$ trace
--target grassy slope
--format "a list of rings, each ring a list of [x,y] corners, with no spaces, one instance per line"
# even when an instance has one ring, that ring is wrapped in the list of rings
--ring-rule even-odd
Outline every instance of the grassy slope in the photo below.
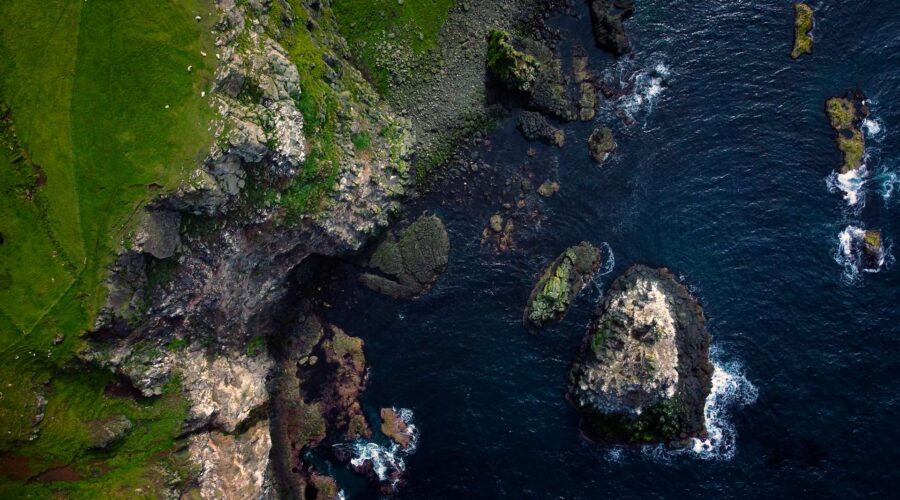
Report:
[[[386,42],[409,48],[415,55],[420,56],[437,47],[439,32],[455,2],[451,0],[405,0],[402,4],[396,0],[334,0],[333,8],[341,33],[345,37],[351,48],[351,52],[358,54],[357,64],[366,69],[373,84],[384,96],[388,93],[391,71],[389,66],[378,62],[390,59],[379,57],[379,44]]]
[[[77,334],[89,328],[104,299],[103,280],[133,211],[152,196],[151,183],[173,188],[209,147],[213,136],[207,129],[214,112],[200,94],[211,82],[215,58],[201,58],[200,50],[213,54],[211,2],[207,0],[167,0],[151,4],[135,1],[6,0],[0,3],[0,18],[7,20],[0,32],[0,100],[8,104],[15,138],[5,137],[2,146],[24,151],[26,160],[10,161],[14,154],[0,155],[0,180],[4,185],[0,207],[0,229],[5,241],[0,247],[0,286],[0,324],[0,392],[0,452],[7,449],[29,458],[33,474],[52,465],[69,464],[84,470],[91,463],[108,462],[94,470],[111,470],[91,480],[94,488],[146,482],[144,463],[171,445],[184,404],[171,396],[145,404],[108,399],[101,390],[107,379],[105,374],[58,375],[59,366],[69,360],[78,346]],[[84,422],[113,412],[131,416],[136,428],[121,447],[129,452],[107,457],[85,452]],[[40,438],[28,442],[36,406],[36,390],[42,386],[49,401]],[[47,184],[34,190],[28,160],[46,173]],[[59,486],[77,490],[80,483],[33,484],[42,495]],[[10,493],[19,485],[0,479],[0,497]],[[67,338],[57,347],[52,339],[62,331]]]

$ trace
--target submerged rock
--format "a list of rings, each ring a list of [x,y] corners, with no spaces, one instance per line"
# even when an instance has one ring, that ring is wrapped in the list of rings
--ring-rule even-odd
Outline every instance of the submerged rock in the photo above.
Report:
[[[836,134],[836,142],[843,156],[843,161],[840,169],[840,173],[847,173],[857,169],[863,165],[863,158],[865,150],[865,138],[861,128],[862,122],[868,114],[868,108],[865,97],[860,91],[849,92],[843,97],[831,97],[826,101],[825,106],[830,125]]]
[[[616,55],[622,55],[628,53],[631,49],[631,42],[624,28],[623,22],[634,14],[634,0],[589,0],[590,6],[590,11],[594,37],[598,46]]]
[[[601,260],[601,251],[589,243],[583,242],[566,250],[545,269],[540,279],[532,291],[526,306],[523,320],[526,327],[530,329],[538,329],[561,320],[567,312],[571,303],[591,277],[599,268]]]
[[[712,365],[709,360],[709,338],[702,309],[684,285],[680,284],[668,270],[635,265],[614,281],[598,306],[570,373],[569,397],[582,414],[581,428],[587,437],[595,441],[624,443],[672,442],[705,432],[704,405],[711,388]]]
[[[435,215],[422,217],[402,231],[398,240],[391,233],[379,244],[368,263],[368,267],[381,273],[377,274],[370,272],[362,273],[359,278],[363,284],[373,290],[398,298],[411,299],[420,296],[429,290],[447,266],[449,251],[449,238],[443,222]]]
[[[518,128],[524,137],[530,141],[536,140],[540,140],[546,144],[562,147],[565,142],[565,135],[562,130],[551,125],[545,117],[538,112],[524,111],[520,115],[518,121]]]
[[[791,55],[792,59],[797,59],[804,54],[812,54],[813,48],[813,38],[810,33],[813,28],[813,9],[806,3],[799,2],[794,4],[795,27],[794,28],[794,43]]]
[[[588,140],[588,147],[591,158],[597,163],[601,164],[616,150],[617,145],[613,137],[611,129],[607,127],[595,128]]]

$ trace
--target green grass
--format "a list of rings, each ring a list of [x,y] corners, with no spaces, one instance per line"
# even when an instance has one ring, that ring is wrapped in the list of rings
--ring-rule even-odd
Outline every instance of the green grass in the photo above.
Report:
[[[84,467],[91,460],[110,473],[83,476],[100,490],[114,483],[144,482],[149,455],[170,445],[178,431],[173,408],[184,403],[174,393],[147,408],[105,397],[99,387],[103,380],[99,371],[86,370],[79,376],[60,374],[59,367],[70,361],[80,342],[79,335],[90,327],[105,298],[105,276],[136,209],[152,197],[151,183],[174,189],[212,145],[209,124],[215,113],[199,92],[209,89],[215,64],[210,0],[118,1],[8,0],[0,3],[0,18],[8,20],[0,32],[0,100],[7,106],[0,133],[4,154],[0,155],[0,232],[4,237],[0,255],[0,380],[16,382],[0,388],[0,454],[11,451],[30,458],[35,472],[62,464]],[[135,431],[114,455],[96,457],[84,449],[84,421],[113,410],[125,413],[136,423]],[[29,441],[38,392],[45,392],[49,402],[39,439]],[[40,497],[57,486],[69,489],[72,496],[87,496],[79,482],[29,486]],[[0,497],[22,485],[0,479]],[[52,339],[62,332],[66,340],[57,346]],[[46,185],[38,185],[38,170],[46,176]]]
[[[813,39],[810,33],[813,28],[813,9],[807,4],[798,2],[794,4],[795,20],[795,36],[793,49],[791,55],[792,59],[798,59],[802,54],[812,54]]]
[[[402,4],[396,0],[335,0],[332,7],[341,33],[347,41],[356,59],[355,63],[362,68],[381,95],[388,95],[392,74],[391,59],[392,51],[386,48],[387,43],[410,51],[414,57],[428,58],[435,57],[431,52],[437,48],[439,32],[455,2],[451,0],[405,0]]]

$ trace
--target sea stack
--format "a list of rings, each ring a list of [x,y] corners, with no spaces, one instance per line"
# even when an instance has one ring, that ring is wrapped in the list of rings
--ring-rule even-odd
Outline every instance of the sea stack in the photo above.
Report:
[[[791,59],[797,59],[804,54],[812,54],[813,48],[813,39],[811,32],[813,28],[814,19],[812,7],[805,3],[799,2],[794,4],[794,43],[791,55]]]
[[[702,309],[687,289],[666,268],[656,269],[636,264],[615,280],[598,305],[571,370],[568,397],[581,413],[581,429],[590,440],[608,443],[640,444],[660,442],[674,444],[685,443],[688,438],[701,435],[705,432],[704,409],[706,398],[710,392],[713,367],[709,360],[709,337]]]
[[[623,55],[631,51],[631,42],[625,31],[623,21],[634,15],[634,0],[589,0],[589,4],[594,36],[597,46],[618,56]]]
[[[601,251],[586,241],[574,246],[569,248],[553,261],[543,272],[540,279],[531,292],[525,311],[523,320],[526,327],[533,331],[553,323],[559,322],[565,315],[574,299],[599,268],[601,261]]]
[[[826,101],[825,106],[830,125],[835,132],[837,145],[843,156],[843,160],[839,173],[847,173],[862,167],[865,148],[865,139],[861,129],[862,122],[867,116],[869,111],[865,96],[860,90],[849,92],[844,97],[831,97]]]

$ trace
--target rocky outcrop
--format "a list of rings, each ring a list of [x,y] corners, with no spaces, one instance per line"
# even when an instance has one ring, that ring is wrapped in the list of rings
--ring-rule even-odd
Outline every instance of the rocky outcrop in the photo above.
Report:
[[[410,423],[405,421],[403,415],[394,408],[383,408],[380,410],[381,424],[381,432],[390,438],[403,449],[408,449],[415,439],[415,432]]]
[[[524,111],[519,115],[518,124],[518,128],[524,137],[530,141],[539,140],[549,145],[563,146],[565,142],[565,133],[560,129],[551,125],[545,117],[538,112]]]
[[[191,459],[200,471],[197,480],[200,497],[205,498],[254,499],[267,498],[270,490],[267,484],[266,472],[268,468],[271,445],[268,421],[264,420],[253,425],[243,433],[236,435],[213,432],[204,432],[191,437],[188,445]]]
[[[420,296],[429,290],[447,266],[449,251],[449,237],[442,221],[433,215],[421,217],[402,231],[398,238],[390,233],[377,247],[368,262],[367,267],[379,273],[365,272],[358,277],[362,283],[373,290],[398,298],[411,299]]]
[[[702,309],[686,288],[667,269],[653,269],[637,264],[614,281],[598,306],[583,343],[570,372],[569,398],[581,412],[583,433],[596,441],[625,443],[678,442],[705,432],[704,406],[711,387],[712,366],[709,360],[709,338]]]
[[[813,27],[813,10],[808,4],[800,2],[794,3],[794,43],[791,55],[791,59],[797,59],[804,54],[812,54],[813,48],[813,38],[811,34]]]
[[[599,47],[616,55],[623,55],[631,51],[631,42],[625,31],[623,22],[634,14],[634,0],[588,0],[595,41]]]
[[[596,113],[597,101],[597,89],[594,76],[591,71],[589,65],[589,59],[585,50],[579,43],[573,47],[572,64],[572,72],[575,82],[578,86],[578,95],[576,104],[577,108],[578,118],[584,121],[589,121],[593,119]]]
[[[548,198],[552,196],[560,190],[560,186],[558,182],[548,180],[545,181],[538,187],[537,192],[541,197]]]
[[[158,259],[165,259],[174,256],[176,251],[181,244],[179,232],[180,226],[180,214],[171,211],[149,210],[144,210],[140,212],[141,217],[133,241],[135,251],[144,253]]]
[[[865,97],[860,90],[849,92],[844,97],[830,97],[825,104],[825,109],[831,126],[835,133],[835,139],[843,157],[843,161],[840,169],[840,173],[847,173],[862,167],[865,150],[865,137],[861,129],[862,121],[868,116],[869,110]]]
[[[617,145],[613,137],[612,131],[607,127],[600,127],[593,130],[592,134],[588,137],[588,148],[590,156],[597,164],[603,164],[616,149]]]
[[[884,261],[884,247],[882,239],[882,234],[880,230],[870,229],[866,231],[863,239],[864,243],[862,255],[862,264],[864,269],[873,270],[878,270]]]
[[[516,93],[527,108],[554,116],[562,120],[574,120],[578,116],[567,92],[567,84],[559,58],[546,46],[534,40],[522,37],[514,37],[506,32],[494,30],[489,34],[487,67],[488,73],[507,89]]]
[[[132,428],[132,423],[128,418],[123,415],[114,415],[109,417],[88,422],[87,426],[88,432],[88,446],[93,449],[104,450],[125,438]]]
[[[551,263],[543,272],[540,279],[530,294],[525,310],[523,321],[527,328],[535,330],[559,321],[564,317],[574,299],[599,268],[601,261],[601,251],[589,243],[583,242],[578,245],[569,248]]]

